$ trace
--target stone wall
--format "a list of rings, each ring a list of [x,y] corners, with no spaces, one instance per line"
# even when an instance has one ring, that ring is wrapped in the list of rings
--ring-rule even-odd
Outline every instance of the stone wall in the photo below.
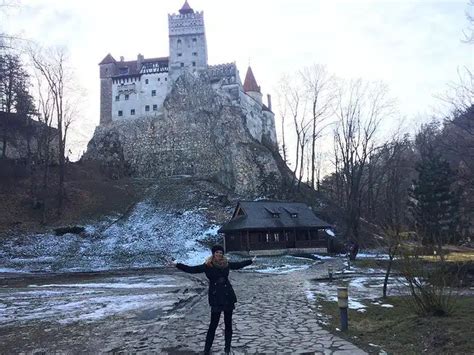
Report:
[[[58,157],[58,145],[57,130],[29,118],[23,118],[16,114],[0,112],[0,158],[4,158],[19,161],[26,161],[29,155],[33,162],[40,162],[44,157],[44,151],[47,143],[49,147],[50,160],[57,161]]]
[[[246,196],[269,196],[279,189],[282,177],[271,150],[260,143],[250,132],[246,124],[246,111],[234,104],[227,94],[213,90],[208,76],[204,74],[197,76],[186,72],[178,78],[164,103],[163,112],[154,117],[142,117],[132,121],[123,120],[114,122],[110,125],[97,127],[83,160],[100,160],[104,165],[125,166],[133,176],[156,177],[176,175],[188,175],[215,180],[236,193]]]

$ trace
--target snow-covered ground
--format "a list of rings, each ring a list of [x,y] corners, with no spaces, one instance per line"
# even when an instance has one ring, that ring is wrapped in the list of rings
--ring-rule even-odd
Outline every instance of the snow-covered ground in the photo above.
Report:
[[[242,270],[245,272],[253,272],[271,274],[283,274],[307,269],[318,262],[309,258],[286,255],[282,256],[264,256],[266,257],[259,256],[255,263]],[[232,261],[232,255],[231,258]]]
[[[93,225],[87,225],[85,235],[66,234],[62,236],[52,234],[34,234],[0,239],[0,273],[23,272],[54,272],[93,271],[130,268],[157,267],[167,264],[172,258],[192,264],[201,263],[210,251],[199,242],[205,238],[216,238],[218,226],[210,225],[199,209],[178,214],[160,210],[146,201],[136,205],[132,212],[125,219],[112,224],[113,218]]]
[[[85,282],[66,283],[61,282],[38,285],[32,284],[22,288],[0,288],[0,327],[12,324],[19,325],[35,321],[48,322],[55,322],[62,324],[96,321],[111,316],[132,315],[136,317],[151,310],[155,313],[159,312],[163,313],[171,309],[181,300],[194,295],[193,291],[183,294],[175,290],[186,288],[192,288],[193,284],[187,279],[179,276],[155,275],[154,276],[108,277],[102,277],[97,280],[89,280]]]
[[[306,295],[309,300],[314,300],[321,299],[333,302],[337,302],[337,287],[344,285],[348,287],[349,299],[349,308],[364,312],[369,303],[385,307],[394,307],[388,303],[380,301],[382,294],[385,270],[369,268],[359,268],[352,266],[348,268],[347,262],[344,262],[344,269],[336,272],[332,282],[320,280],[306,283]],[[407,294],[408,290],[402,277],[392,276],[389,278],[387,290],[389,295],[400,295]],[[372,258],[380,258],[373,255]]]

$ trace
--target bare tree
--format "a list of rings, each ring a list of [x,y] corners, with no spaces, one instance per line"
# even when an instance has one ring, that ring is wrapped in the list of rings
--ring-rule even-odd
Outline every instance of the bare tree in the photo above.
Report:
[[[468,22],[468,27],[467,29],[463,31],[464,38],[463,42],[473,44],[474,42],[474,0],[469,0],[468,6],[469,6],[468,10],[466,10],[466,18]]]
[[[288,164],[287,157],[287,149],[285,136],[286,120],[288,108],[285,102],[284,94],[282,88],[283,90],[284,85],[283,83],[285,79],[282,79],[281,85],[280,89],[277,90],[277,98],[279,113],[281,120],[281,152],[283,156],[283,159],[286,164]]]
[[[387,251],[389,258],[384,280],[383,291],[383,297],[387,297],[387,288],[394,258],[398,252],[399,246],[402,241],[401,233],[406,227],[406,211],[408,197],[407,193],[408,189],[407,182],[410,183],[414,170],[411,148],[412,144],[409,140],[408,136],[400,137],[397,135],[381,147],[377,154],[379,158],[380,164],[377,168],[381,173],[379,177],[375,183],[381,192],[376,198],[376,212],[374,220],[381,227],[383,234],[383,244]]]
[[[313,65],[302,70],[300,73],[304,87],[304,91],[310,107],[310,131],[310,142],[311,146],[310,157],[310,162],[311,166],[309,170],[310,185],[314,190],[316,182],[315,176],[317,172],[316,163],[317,158],[316,143],[320,137],[324,129],[328,127],[327,121],[331,116],[333,110],[332,106],[336,97],[336,90],[334,77],[328,73],[326,67],[321,65]]]
[[[384,85],[365,83],[360,79],[341,83],[338,94],[335,113],[337,120],[337,125],[334,132],[335,143],[337,147],[338,161],[341,165],[341,174],[343,181],[345,208],[345,214],[347,226],[346,238],[359,244],[360,240],[361,197],[362,179],[369,157],[376,147],[376,133],[383,118],[393,113],[393,102],[387,98],[387,89]]]
[[[306,102],[301,83],[297,80],[298,78],[292,80],[289,76],[285,76],[280,82],[279,94],[282,99],[283,111],[288,112],[292,119],[296,140],[295,165],[293,171],[293,179],[292,186],[295,185],[296,176],[299,176],[299,180],[301,180],[304,170],[304,148],[307,141],[307,135],[309,127],[309,123],[306,117]]]
[[[67,135],[75,113],[74,110],[77,104],[74,100],[72,93],[72,71],[68,64],[68,58],[66,48],[56,48],[47,50],[31,48],[29,52],[34,67],[37,72],[37,77],[44,81],[51,96],[49,102],[52,103],[54,119],[57,130],[58,153],[59,173],[58,198],[58,215],[61,215],[63,206],[65,192],[64,187],[66,163],[66,143]]]

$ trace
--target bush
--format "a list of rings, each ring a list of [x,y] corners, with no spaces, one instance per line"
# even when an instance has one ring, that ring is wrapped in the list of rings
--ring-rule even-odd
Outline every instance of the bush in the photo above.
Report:
[[[412,304],[416,312],[421,315],[446,316],[451,314],[454,307],[452,299],[452,292],[449,286],[452,282],[453,275],[448,269],[447,264],[441,259],[433,263],[428,263],[422,260],[419,255],[403,254],[401,263],[402,273],[407,283],[410,292]]]

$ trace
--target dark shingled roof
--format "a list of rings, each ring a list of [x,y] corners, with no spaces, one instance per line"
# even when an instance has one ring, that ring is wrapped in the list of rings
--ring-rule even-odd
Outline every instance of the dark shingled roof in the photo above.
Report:
[[[110,53],[108,54],[107,54],[105,58],[99,63],[99,65],[104,64],[106,64],[115,63],[116,61]]]
[[[261,92],[260,88],[257,83],[251,68],[249,65],[246,75],[243,86],[244,92]]]
[[[114,79],[120,78],[131,77],[135,77],[140,75],[141,68],[144,66],[150,65],[152,63],[160,63],[167,66],[169,58],[167,57],[158,57],[154,58],[143,59],[141,67],[139,68],[137,60],[127,61],[120,61],[116,62],[115,75],[112,75]]]
[[[223,233],[240,230],[256,230],[265,229],[265,230],[305,228],[321,229],[330,228],[330,224],[318,218],[306,204],[302,203],[287,202],[265,201],[240,201],[234,211],[234,215],[231,220],[220,228],[219,232]],[[243,211],[244,215],[236,215],[239,208]],[[278,214],[278,217],[274,217],[274,214]],[[296,214],[296,218],[291,216]]]
[[[186,0],[181,9],[179,10],[180,14],[183,14],[194,13],[194,11],[190,6],[188,3],[188,1]]]

